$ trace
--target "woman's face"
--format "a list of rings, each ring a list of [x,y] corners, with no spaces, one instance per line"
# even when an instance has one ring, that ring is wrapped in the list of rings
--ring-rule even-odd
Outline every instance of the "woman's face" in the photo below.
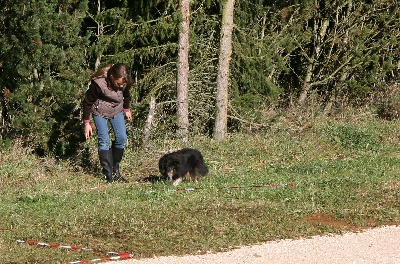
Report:
[[[116,78],[118,79],[110,78],[112,79],[112,83],[115,88],[114,88],[115,90],[119,89],[123,89],[126,85],[127,82],[125,77],[120,77],[122,78]]]

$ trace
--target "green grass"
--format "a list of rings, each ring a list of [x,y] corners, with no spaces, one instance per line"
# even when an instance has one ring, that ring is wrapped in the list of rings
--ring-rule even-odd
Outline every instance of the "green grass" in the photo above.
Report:
[[[175,141],[153,142],[153,147],[149,151],[127,149],[121,168],[130,183],[106,185],[98,176],[96,165],[89,168],[82,168],[66,162],[57,162],[50,158],[39,159],[17,143],[2,148],[0,159],[0,249],[1,263],[55,263],[98,258],[107,256],[95,252],[41,247],[15,242],[19,239],[78,246],[107,251],[122,251],[133,253],[136,258],[167,255],[200,254],[227,250],[239,246],[286,238],[296,238],[400,223],[400,151],[400,128],[397,122],[383,122],[370,117],[361,118],[357,117],[349,120],[311,120],[306,127],[302,124],[276,123],[266,132],[231,135],[225,142],[215,142],[209,138],[195,137],[191,146],[201,150],[211,171],[210,175],[201,179],[199,183],[182,182],[178,191],[168,182],[134,182],[147,176],[158,176],[157,161],[164,151],[178,147]],[[91,142],[86,145],[91,155],[91,164],[97,164],[96,146]]]

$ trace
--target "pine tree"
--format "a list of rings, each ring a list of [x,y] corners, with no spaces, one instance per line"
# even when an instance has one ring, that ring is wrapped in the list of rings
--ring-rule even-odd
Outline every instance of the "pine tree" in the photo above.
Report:
[[[52,1],[36,0],[32,1],[2,1],[1,15],[4,19],[1,25],[1,53],[0,57],[1,65],[0,78],[2,85],[10,91],[9,95],[5,98],[8,116],[11,123],[12,131],[7,136],[22,137],[40,153],[53,152],[57,155],[71,155],[79,142],[80,123],[79,116],[81,98],[85,89],[87,77],[86,70],[85,49],[88,41],[81,31],[83,18],[87,9],[87,0]]]
[[[233,49],[231,65],[231,88],[229,96],[230,100],[230,109],[229,116],[231,129],[241,129],[246,124],[251,124],[253,127],[262,121],[262,110],[273,104],[275,104],[283,91],[284,86],[279,81],[280,76],[284,75],[288,70],[287,64],[288,59],[287,55],[294,47],[295,38],[290,34],[284,31],[287,26],[285,22],[285,6],[292,4],[286,2],[254,0],[256,1],[238,1],[235,10],[235,28],[233,32]]]
[[[296,92],[299,96],[298,102],[300,106],[307,101],[310,94],[317,94],[321,103],[329,102],[324,111],[328,111],[334,101],[343,98],[354,104],[365,103],[365,98],[388,85],[388,81],[393,78],[393,72],[398,55],[393,51],[399,49],[398,41],[393,40],[399,35],[399,29],[396,25],[400,15],[398,4],[393,1],[306,1],[297,7],[297,24],[301,26],[302,36],[298,30],[294,33],[297,38],[297,48],[290,52],[291,61],[287,64],[291,70],[292,79],[297,79],[298,87]],[[291,8],[287,11],[294,15],[295,9]]]

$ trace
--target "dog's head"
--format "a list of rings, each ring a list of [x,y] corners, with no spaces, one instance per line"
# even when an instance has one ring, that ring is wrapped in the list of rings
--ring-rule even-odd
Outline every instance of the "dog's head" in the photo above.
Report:
[[[178,169],[179,171],[179,162],[176,160],[169,160],[166,165],[165,171],[166,175],[169,175],[167,176],[171,177],[175,174]]]
[[[159,164],[159,170],[162,175],[172,177],[172,176],[179,168],[179,161],[175,159],[167,158],[161,158]]]

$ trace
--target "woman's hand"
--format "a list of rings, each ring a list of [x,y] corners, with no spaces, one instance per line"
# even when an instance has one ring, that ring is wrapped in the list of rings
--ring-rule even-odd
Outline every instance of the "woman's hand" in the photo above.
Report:
[[[91,123],[84,123],[84,131],[85,139],[88,140],[89,140],[93,133],[92,128],[90,124]]]
[[[128,121],[131,122],[132,120],[132,115],[130,111],[126,111],[125,114]]]

